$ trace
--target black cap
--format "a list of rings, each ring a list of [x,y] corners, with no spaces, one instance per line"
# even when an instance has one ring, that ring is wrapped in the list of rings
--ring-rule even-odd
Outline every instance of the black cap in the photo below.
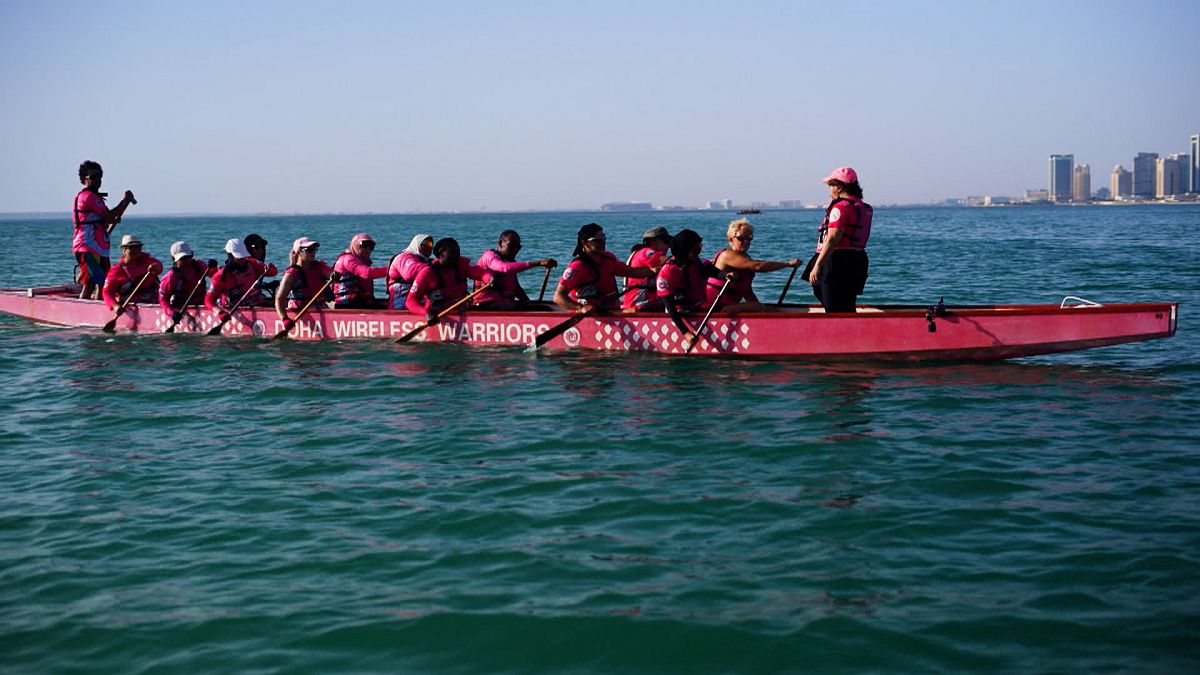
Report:
[[[260,245],[265,246],[269,243],[267,240],[257,234],[249,234],[244,240],[245,247],[248,247]]]

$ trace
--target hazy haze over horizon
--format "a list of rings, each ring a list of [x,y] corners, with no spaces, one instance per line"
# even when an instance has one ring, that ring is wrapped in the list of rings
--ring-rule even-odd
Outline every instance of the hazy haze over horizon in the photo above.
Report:
[[[1025,189],[1047,187],[1047,156],[1064,152],[1091,166],[1093,188],[1105,186],[1114,163],[1130,167],[1136,152],[1186,153],[1188,136],[1200,132],[1200,59],[1188,56],[1188,32],[1200,24],[1200,2],[856,3],[842,16],[828,3],[611,2],[592,8],[532,3],[255,2],[251,3],[54,2],[0,3],[0,114],[4,152],[0,167],[0,212],[65,211],[78,187],[76,168],[84,158],[104,164],[106,191],[136,190],[139,212],[377,212],[596,208],[604,202],[630,200],[689,206],[729,197],[736,202],[825,199],[821,177],[840,164],[858,168],[870,202],[917,202],[971,194],[1019,196]]]

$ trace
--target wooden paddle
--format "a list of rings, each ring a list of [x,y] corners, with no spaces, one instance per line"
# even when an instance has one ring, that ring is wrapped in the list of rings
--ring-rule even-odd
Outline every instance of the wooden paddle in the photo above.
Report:
[[[537,336],[531,348],[535,350],[562,334],[579,323],[592,312],[578,312],[566,320],[548,329]],[[649,284],[631,286],[623,290],[607,294],[601,297],[601,301],[621,296],[633,291],[650,288]]]
[[[549,278],[550,278],[551,272],[554,266],[549,264],[546,269],[545,275],[541,287],[538,298],[538,302],[542,302],[544,299],[544,295],[546,291]]]
[[[167,333],[173,333],[176,327],[194,296],[196,292],[204,283],[209,268],[206,266],[199,279],[185,300],[180,310],[176,312],[172,319],[172,324],[164,331]]]
[[[245,292],[234,305],[227,310],[221,313],[219,323],[207,332],[207,335],[212,336],[219,335],[222,331],[224,326],[231,319],[233,314],[237,311],[248,297],[258,286],[266,275],[266,269],[264,271]]]
[[[694,338],[685,351],[685,355],[689,353],[699,341],[702,335],[705,325],[717,307],[720,300],[731,283],[733,279],[732,273],[726,275],[726,280],[717,295],[709,309],[697,328],[694,333]]]
[[[493,285],[491,280],[468,295],[460,299],[442,311],[437,314],[435,322],[440,320]],[[410,341],[432,324],[422,322],[408,333],[394,341],[396,343],[404,343]]]
[[[119,317],[125,312],[126,308],[137,294],[141,286],[151,275],[151,270],[147,269],[146,273],[139,280],[125,300],[116,308],[113,318],[101,328],[102,330],[109,333],[115,332],[116,323]]]
[[[777,305],[782,305],[785,297],[796,274],[799,268],[798,264],[797,266],[793,268],[781,293]]]
[[[295,325],[309,310],[312,306],[324,293],[328,288],[340,278],[340,273],[333,272],[325,283],[317,293],[312,296],[290,321],[285,320],[285,328],[273,335],[272,340],[277,340],[288,336],[291,330]]]

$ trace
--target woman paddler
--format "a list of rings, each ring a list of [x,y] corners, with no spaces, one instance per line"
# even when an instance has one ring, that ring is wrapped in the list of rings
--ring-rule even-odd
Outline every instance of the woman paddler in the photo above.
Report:
[[[202,286],[197,286],[202,278],[211,277],[217,272],[217,260],[209,260],[207,263],[195,260],[191,247],[184,241],[178,241],[171,244],[170,251],[174,265],[163,276],[158,288],[160,306],[166,316],[170,316],[177,323],[186,303],[190,305],[202,305],[206,294]]]
[[[336,308],[380,309],[385,307],[383,302],[375,298],[373,280],[387,275],[389,267],[383,266],[373,267],[371,255],[377,243],[366,233],[360,233],[353,237],[348,248],[339,255],[332,269],[341,276],[333,285]]]
[[[414,236],[406,249],[392,258],[389,264],[386,277],[389,296],[388,305],[390,309],[397,310],[405,309],[407,297],[418,274],[432,263],[431,256],[433,252],[434,240],[430,234],[421,233]]]
[[[654,270],[647,268],[634,268],[622,262],[606,249],[606,236],[602,227],[595,223],[589,223],[579,230],[572,260],[566,267],[555,291],[554,303],[566,309],[579,312],[610,312],[620,308],[617,285],[617,275],[646,280],[655,276]]]
[[[765,308],[753,291],[753,281],[756,273],[774,271],[799,265],[800,260],[795,258],[788,261],[762,261],[753,259],[747,254],[755,235],[753,226],[746,218],[731,221],[727,229],[729,248],[720,250],[712,262],[719,271],[734,274],[733,280],[718,301],[717,297],[724,283],[723,276],[709,279],[706,288],[706,302],[710,305],[717,301],[717,308],[725,312],[761,311]]]
[[[415,314],[424,315],[427,326],[437,324],[437,313],[468,295],[468,279],[485,282],[490,280],[491,276],[486,270],[471,264],[468,259],[461,256],[458,242],[452,238],[443,238],[433,246],[434,261],[418,274],[406,299],[406,309]]]
[[[530,301],[517,277],[518,273],[536,267],[552,268],[558,264],[554,259],[543,259],[532,261],[517,261],[516,257],[522,246],[520,235],[514,230],[506,230],[500,234],[497,247],[487,251],[480,257],[477,266],[491,273],[492,286],[475,297],[473,304],[478,308],[488,310],[512,310],[528,305]]]
[[[821,302],[826,312],[855,312],[856,297],[863,292],[868,273],[869,261],[865,248],[870,235],[873,208],[862,200],[863,194],[856,172],[851,167],[840,167],[822,181],[828,184],[831,200],[820,228],[816,252],[807,265],[804,276],[812,285],[815,297]]]
[[[717,277],[724,285],[725,275],[721,273],[709,262],[701,259],[702,239],[698,233],[689,229],[683,229],[673,237],[671,245],[671,256],[657,273],[656,290],[673,322],[683,336],[685,347],[696,339],[694,332],[682,319],[683,314],[703,311],[709,304],[706,300],[706,291],[710,278]]]
[[[108,271],[103,288],[102,297],[109,309],[113,309],[119,304],[125,301],[134,288],[138,288],[136,297],[132,298],[132,302],[153,302],[157,295],[159,283],[158,276],[164,268],[159,261],[143,251],[143,243],[137,235],[127,234],[122,237],[120,246],[122,254],[118,262]]]
[[[265,264],[253,256],[242,240],[231,238],[226,243],[224,249],[227,254],[225,265],[213,276],[210,290],[205,296],[205,306],[218,314],[233,306],[245,295],[245,299],[242,304],[247,307],[263,307],[270,306],[270,301],[264,296],[261,285],[255,285],[261,276],[275,276],[279,272],[274,264]]]
[[[307,237],[302,237],[294,241],[289,258],[291,264],[284,272],[275,300],[276,313],[289,331],[295,322],[288,316],[288,308],[300,308],[324,288],[333,270],[328,264],[316,258],[319,242]],[[334,299],[332,291],[326,288],[323,294],[317,300],[314,307]]]
[[[78,282],[81,286],[80,299],[99,299],[110,268],[110,228],[118,222],[129,205],[136,202],[133,193],[127,190],[119,204],[111,210],[105,204],[106,194],[99,191],[102,184],[103,170],[99,163],[89,160],[80,164],[78,171],[79,179],[84,188],[74,197],[73,216],[74,231],[72,243],[72,251],[79,268]]]
[[[626,264],[631,267],[652,269],[656,274],[661,267],[667,256],[672,238],[666,229],[660,226],[656,226],[644,231],[642,242],[633,246]],[[641,289],[623,296],[622,307],[628,309],[651,311],[660,311],[664,308],[653,288]],[[625,289],[638,284],[638,280],[634,278],[625,278]]]

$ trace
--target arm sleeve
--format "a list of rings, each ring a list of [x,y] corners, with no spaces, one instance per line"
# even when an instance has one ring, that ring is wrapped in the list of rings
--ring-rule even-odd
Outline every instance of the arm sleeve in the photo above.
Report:
[[[432,271],[429,267],[421,271],[417,276],[415,281],[405,300],[405,306],[408,311],[414,314],[424,315],[426,311],[426,298],[432,279]]]
[[[170,316],[174,311],[170,304],[171,287],[174,281],[175,270],[173,269],[164,274],[159,285],[159,304],[166,316]]]
[[[119,266],[114,266],[110,270],[105,279],[102,291],[102,296],[107,306],[110,310],[115,308],[117,304],[116,290],[121,283],[119,277],[124,276]]]

